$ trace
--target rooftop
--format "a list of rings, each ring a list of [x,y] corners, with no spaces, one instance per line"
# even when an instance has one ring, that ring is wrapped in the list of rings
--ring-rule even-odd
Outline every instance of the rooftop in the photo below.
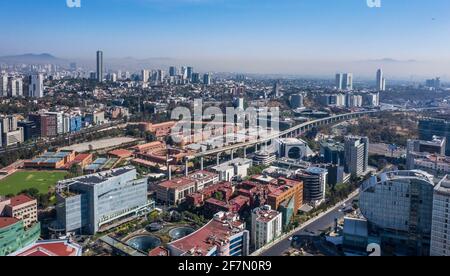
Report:
[[[163,187],[167,189],[176,189],[181,188],[195,184],[195,180],[189,178],[183,177],[179,178],[165,181],[158,184],[158,186]]]
[[[71,179],[65,180],[58,182],[57,188],[61,189],[62,188],[78,183],[88,185],[96,185],[104,182],[110,178],[115,177],[122,175],[131,171],[135,171],[136,169],[135,168],[131,166],[126,166],[128,167],[123,167],[116,169],[108,171],[92,174]]]
[[[79,245],[66,240],[51,240],[49,241],[39,241],[16,252],[10,255],[15,256],[73,256],[81,256],[82,252],[82,249]]]
[[[238,220],[238,216],[230,213],[218,212],[213,220],[195,232],[179,240],[173,242],[168,245],[179,250],[187,256],[205,256],[219,244],[219,245],[223,243],[228,242],[230,237],[244,230],[244,223]]]
[[[22,194],[23,195],[20,195],[10,198],[10,205],[13,207],[21,205],[27,203],[32,202],[37,200],[26,195]]]
[[[435,191],[441,194],[443,194],[449,196],[450,194],[450,176],[448,175],[446,175],[435,187]]]
[[[15,218],[5,217],[0,217],[0,229],[17,223],[18,221],[19,223],[19,220]]]

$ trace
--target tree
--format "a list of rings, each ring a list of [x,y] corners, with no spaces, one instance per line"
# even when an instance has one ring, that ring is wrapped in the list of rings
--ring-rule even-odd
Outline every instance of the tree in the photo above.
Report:
[[[222,193],[217,191],[217,192],[214,193],[213,197],[218,200],[221,201],[223,200],[223,195]]]

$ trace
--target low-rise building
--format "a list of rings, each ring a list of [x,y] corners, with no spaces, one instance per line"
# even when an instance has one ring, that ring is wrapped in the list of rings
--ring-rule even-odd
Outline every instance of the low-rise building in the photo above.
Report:
[[[51,152],[49,151],[31,160],[25,161],[24,167],[28,169],[59,169],[63,168],[67,163],[71,162],[75,159],[76,155],[75,151],[63,151]]]
[[[168,248],[171,256],[247,256],[249,253],[249,231],[245,229],[245,223],[239,220],[239,216],[235,214],[230,213],[218,212],[209,223],[190,235],[168,244]]]
[[[0,216],[5,217],[10,217],[18,219],[23,221],[24,226],[27,228],[31,227],[38,222],[37,217],[37,200],[30,197],[26,195],[19,195],[8,199],[0,200]]]
[[[252,160],[243,158],[238,158],[231,160],[214,167],[211,169],[214,171],[219,175],[219,181],[225,181],[229,182],[235,177],[245,178],[247,175],[248,170],[252,165]]]
[[[42,241],[38,241],[15,252],[9,255],[11,256],[42,257],[52,257],[56,256],[63,257],[73,257],[82,255],[82,247],[75,243],[68,240],[46,240]]]
[[[165,181],[162,182],[156,185],[156,195],[158,200],[165,203],[172,205],[177,205],[184,201],[188,195],[193,194],[204,189],[207,186],[215,184],[219,182],[219,177],[217,174],[205,171],[200,171],[193,173],[186,177],[182,177]]]
[[[29,228],[25,228],[23,221],[13,217],[0,217],[0,256],[6,256],[19,250],[35,242],[39,239],[40,235],[40,223],[35,224]]]

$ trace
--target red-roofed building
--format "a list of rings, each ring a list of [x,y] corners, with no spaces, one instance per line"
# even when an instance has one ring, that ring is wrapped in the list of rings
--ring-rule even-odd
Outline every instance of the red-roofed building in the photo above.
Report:
[[[113,158],[115,158],[124,159],[129,158],[133,156],[133,152],[125,149],[118,149],[116,150],[115,150],[108,152],[108,155]]]
[[[206,187],[217,183],[219,178],[217,174],[205,171],[198,171],[193,173],[186,177],[182,177],[162,182],[156,185],[156,194],[158,200],[172,205],[176,205],[184,201],[188,195],[201,191]]]
[[[85,153],[81,154],[78,154],[75,158],[75,159],[70,162],[67,163],[64,168],[66,169],[70,169],[72,166],[77,165],[84,169],[86,166],[90,165],[93,161],[93,154]]]
[[[39,241],[16,252],[9,256],[36,256],[34,257],[43,256],[64,256],[68,257],[73,256],[82,256],[82,247],[79,245],[66,240],[52,240],[48,241]]]
[[[247,256],[249,252],[249,232],[245,228],[245,223],[239,220],[239,216],[235,214],[230,213],[218,212],[209,223],[190,235],[168,244],[168,248],[172,256]]]
[[[0,229],[3,228],[7,227],[16,223],[20,221],[19,220],[15,218],[11,217],[0,217]]]
[[[14,197],[0,201],[0,216],[8,217],[12,217],[23,221],[24,226],[27,228],[31,226],[37,222],[37,200],[30,197],[26,195],[19,195]]]
[[[170,252],[169,250],[165,248],[160,246],[161,247],[157,247],[149,252],[148,256],[160,256],[158,257],[166,256],[170,256]]]
[[[223,200],[226,201],[230,200],[230,199],[234,192],[234,188],[230,182],[223,182],[219,183],[208,186],[201,191],[195,193],[187,196],[186,200],[189,205],[197,207],[201,206],[204,202],[206,200],[212,197],[217,193],[220,193]]]
[[[204,205],[206,210],[207,210],[211,213],[224,212],[239,213],[244,207],[249,206],[250,200],[250,198],[240,195],[228,201],[225,201],[219,200],[215,198],[210,198],[206,200]]]

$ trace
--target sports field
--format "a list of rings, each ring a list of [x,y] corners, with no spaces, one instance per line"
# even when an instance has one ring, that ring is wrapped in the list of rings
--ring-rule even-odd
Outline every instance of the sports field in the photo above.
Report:
[[[34,188],[38,189],[41,194],[46,194],[50,188],[56,185],[57,181],[64,179],[67,172],[61,172],[39,171],[19,171],[1,180],[0,181],[0,195],[16,194],[20,192],[25,189]]]

